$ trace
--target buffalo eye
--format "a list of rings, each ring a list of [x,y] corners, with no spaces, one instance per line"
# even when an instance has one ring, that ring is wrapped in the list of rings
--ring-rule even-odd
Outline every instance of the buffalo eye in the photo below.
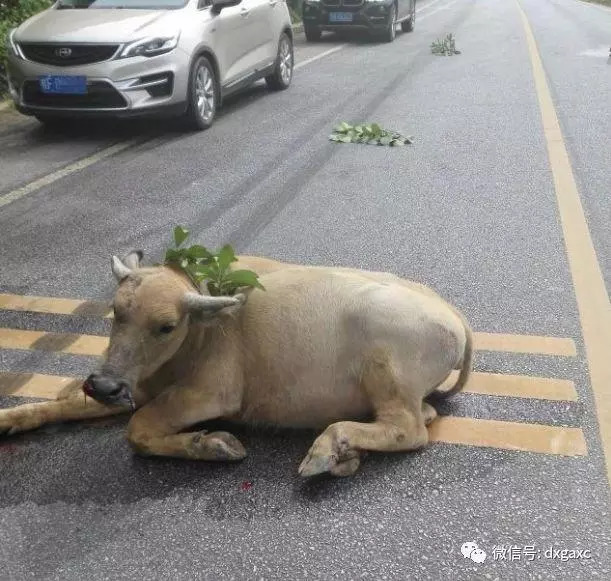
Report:
[[[159,328],[159,333],[162,334],[167,334],[165,335],[172,333],[176,327],[175,325],[171,324],[166,324],[168,325],[164,325]]]

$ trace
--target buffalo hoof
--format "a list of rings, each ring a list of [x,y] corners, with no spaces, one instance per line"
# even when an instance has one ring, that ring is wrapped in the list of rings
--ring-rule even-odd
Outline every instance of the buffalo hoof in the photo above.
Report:
[[[247,455],[245,448],[237,438],[228,432],[222,432],[220,431],[207,434],[199,434],[194,437],[193,442],[193,451],[195,456],[200,459],[222,461],[238,461],[244,459]]]
[[[360,456],[358,452],[354,450],[346,451],[340,458],[335,454],[322,456],[315,453],[310,452],[302,462],[298,471],[301,477],[309,477],[328,472],[337,477],[344,477],[353,475],[358,469],[360,465]]]

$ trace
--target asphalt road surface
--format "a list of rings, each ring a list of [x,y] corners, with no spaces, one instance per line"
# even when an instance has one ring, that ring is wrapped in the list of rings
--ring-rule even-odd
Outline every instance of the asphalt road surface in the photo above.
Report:
[[[416,29],[388,44],[330,37],[313,46],[297,41],[295,82],[288,92],[270,94],[261,84],[232,100],[209,132],[184,134],[171,123],[111,123],[50,133],[8,109],[0,113],[0,407],[51,397],[55,388],[91,372],[110,324],[99,304],[113,295],[109,256],[142,247],[149,262],[160,260],[176,224],[188,226],[198,241],[213,248],[230,241],[238,251],[311,264],[344,265],[389,271],[429,284],[463,310],[477,332],[476,373],[465,391],[443,407],[430,446],[414,454],[369,455],[354,478],[300,480],[296,469],[316,434],[235,429],[250,456],[240,464],[224,465],[134,457],[124,438],[125,418],[57,425],[0,441],[0,579],[98,580],[107,579],[276,579],[587,580],[611,578],[611,532],[609,512],[611,349],[608,287],[611,275],[610,139],[611,131],[611,10],[573,0],[428,0],[419,2]],[[414,136],[414,144],[401,149],[335,144],[327,140],[333,124],[342,121],[373,121]],[[461,55],[443,58],[430,53],[432,40],[453,32]],[[480,563],[460,552],[464,542],[475,542],[487,557]]]

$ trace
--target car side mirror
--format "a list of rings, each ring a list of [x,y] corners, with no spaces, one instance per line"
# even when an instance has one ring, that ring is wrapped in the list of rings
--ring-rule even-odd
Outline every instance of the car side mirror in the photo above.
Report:
[[[213,13],[218,14],[224,9],[230,7],[235,6],[241,3],[241,0],[211,0],[212,10]]]

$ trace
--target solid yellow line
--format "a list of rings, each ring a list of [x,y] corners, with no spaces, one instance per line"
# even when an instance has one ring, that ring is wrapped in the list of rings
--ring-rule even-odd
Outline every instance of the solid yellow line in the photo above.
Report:
[[[0,328],[0,348],[9,349],[36,350],[67,353],[69,354],[99,356],[103,354],[108,345],[108,338],[101,336],[53,333],[48,333],[36,331]]]
[[[83,381],[73,377],[66,377],[50,375],[36,374],[27,374],[0,372],[0,395],[9,396],[31,397],[45,399],[54,399],[64,390],[70,387],[75,387]]]
[[[478,350],[498,351],[571,357],[576,356],[576,347],[573,339],[553,337],[523,335],[503,334],[476,332],[474,335],[474,347]]]
[[[577,401],[578,398],[574,383],[570,380],[520,375],[500,374],[480,372],[473,372],[462,392],[487,395],[526,398],[561,401]],[[439,389],[445,389],[455,384],[458,374],[455,370]]]
[[[595,400],[602,446],[606,459],[608,480],[611,485],[611,398],[608,393],[611,383],[611,305],[589,230],[557,116],[534,35],[525,13],[518,1],[518,7],[526,35],[550,162],[569,264],[576,296],[592,388]]]
[[[441,442],[481,447],[487,447],[538,453],[571,456],[582,456],[587,455],[587,447],[583,433],[580,428],[563,427],[535,424],[478,419],[450,416],[444,416],[437,419],[428,427],[431,442]]]

